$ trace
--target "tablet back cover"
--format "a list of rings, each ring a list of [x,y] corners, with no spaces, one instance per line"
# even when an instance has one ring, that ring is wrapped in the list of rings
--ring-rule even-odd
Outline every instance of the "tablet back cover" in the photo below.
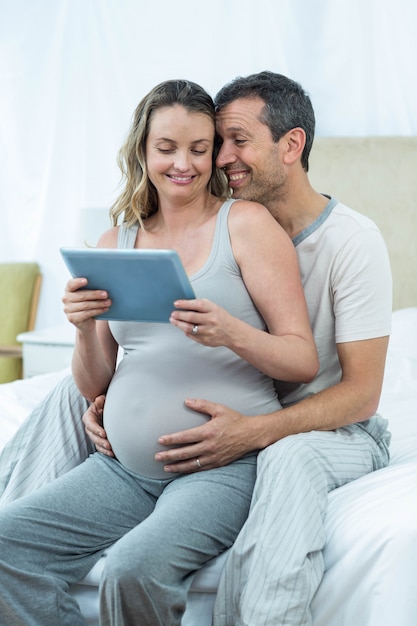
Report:
[[[174,250],[116,249],[92,248],[88,249],[61,248],[60,251],[70,272],[73,277],[85,277],[88,281],[87,289],[98,289],[107,291],[112,301],[112,305],[107,313],[97,317],[97,319],[156,322],[168,323],[171,312],[175,309],[173,302],[178,299],[192,299],[196,297],[178,254]]]

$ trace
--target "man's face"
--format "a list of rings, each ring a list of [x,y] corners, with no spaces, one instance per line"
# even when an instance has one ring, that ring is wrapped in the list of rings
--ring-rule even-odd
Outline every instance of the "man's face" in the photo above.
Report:
[[[217,166],[224,169],[228,177],[230,187],[233,189],[233,197],[262,203],[272,211],[274,205],[284,192],[286,176],[280,155],[280,142],[274,143],[269,128],[260,121],[261,112],[264,106],[264,102],[260,97],[238,99],[225,106],[217,115],[216,127],[222,143],[216,162]]]

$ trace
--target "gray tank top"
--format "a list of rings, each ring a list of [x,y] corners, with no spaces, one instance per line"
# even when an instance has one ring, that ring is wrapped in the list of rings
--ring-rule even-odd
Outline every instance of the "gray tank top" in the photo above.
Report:
[[[183,406],[186,397],[203,398],[225,404],[246,415],[272,412],[280,408],[272,380],[225,347],[210,348],[196,343],[170,324],[141,322],[110,322],[110,330],[123,350],[124,354],[107,392],[104,414],[104,425],[118,460],[132,471],[148,477],[162,479],[167,478],[163,465],[154,460],[154,454],[162,448],[157,442],[158,436],[203,424],[207,418]],[[232,251],[227,223],[230,207],[234,200],[229,200],[223,204],[218,213],[211,252],[204,266],[190,278],[197,297],[207,298],[254,327],[266,330],[265,324],[248,293]],[[120,227],[118,246],[126,248],[134,247],[138,229],[136,225],[130,228]]]

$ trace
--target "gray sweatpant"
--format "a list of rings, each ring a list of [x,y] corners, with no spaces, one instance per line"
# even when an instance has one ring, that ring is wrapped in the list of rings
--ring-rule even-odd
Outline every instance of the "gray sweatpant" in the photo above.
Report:
[[[256,455],[252,455],[222,468],[180,476],[172,480],[147,479],[128,471],[114,459],[95,453],[79,466],[45,487],[0,508],[0,622],[9,626],[86,626],[75,599],[68,593],[68,585],[83,578],[105,550],[109,548],[100,588],[100,625],[180,626],[192,574],[210,559],[232,545],[247,515],[256,474]]]

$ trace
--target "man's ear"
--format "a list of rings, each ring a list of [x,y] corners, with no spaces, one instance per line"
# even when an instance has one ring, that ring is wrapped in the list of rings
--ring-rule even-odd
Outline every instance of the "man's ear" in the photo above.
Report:
[[[302,154],[305,144],[306,140],[306,136],[305,132],[302,128],[296,127],[287,132],[283,138],[285,142],[286,148],[284,155],[284,164],[290,165],[296,161],[301,159]]]

